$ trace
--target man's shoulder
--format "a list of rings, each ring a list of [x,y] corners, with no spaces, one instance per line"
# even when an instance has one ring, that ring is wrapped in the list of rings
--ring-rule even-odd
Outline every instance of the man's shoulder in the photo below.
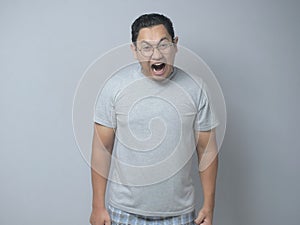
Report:
[[[129,81],[139,76],[140,69],[140,65],[138,63],[135,63],[127,65],[123,67],[122,67],[112,74],[110,78],[108,79],[117,80],[129,80]]]
[[[176,75],[173,80],[175,82],[183,88],[188,91],[196,91],[197,93],[202,90],[203,90],[204,86],[204,84],[203,80],[200,75],[195,74],[190,72],[188,72],[180,68],[176,67],[175,66],[176,71]]]
[[[113,89],[120,88],[128,83],[132,82],[133,81],[138,78],[139,78],[139,65],[137,64],[130,64],[119,69],[110,76],[106,81],[104,86],[106,86]]]

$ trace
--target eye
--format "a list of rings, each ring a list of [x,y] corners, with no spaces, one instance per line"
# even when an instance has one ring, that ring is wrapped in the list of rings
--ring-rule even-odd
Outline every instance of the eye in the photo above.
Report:
[[[159,49],[163,49],[162,50],[167,48],[168,46],[169,48],[169,44],[167,43],[161,43],[158,47]]]
[[[152,46],[146,45],[144,46],[142,46],[142,50],[148,52],[146,51],[151,51],[152,50]]]

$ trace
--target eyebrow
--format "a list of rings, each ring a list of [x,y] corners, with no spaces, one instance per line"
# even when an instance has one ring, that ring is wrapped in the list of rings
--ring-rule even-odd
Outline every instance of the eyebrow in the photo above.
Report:
[[[169,41],[167,37],[164,37],[160,39],[160,40],[157,44],[157,45],[161,43],[162,41],[167,40]],[[141,43],[145,43],[151,45],[149,42],[143,40],[142,42],[141,40]]]

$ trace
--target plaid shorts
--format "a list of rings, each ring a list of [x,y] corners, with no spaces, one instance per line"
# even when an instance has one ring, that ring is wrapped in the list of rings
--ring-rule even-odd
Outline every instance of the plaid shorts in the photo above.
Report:
[[[110,215],[111,219],[111,225],[194,225],[195,213],[194,211],[189,213],[177,216],[165,217],[158,217],[146,216],[138,215],[126,212],[116,208],[110,205],[108,205],[108,211]]]

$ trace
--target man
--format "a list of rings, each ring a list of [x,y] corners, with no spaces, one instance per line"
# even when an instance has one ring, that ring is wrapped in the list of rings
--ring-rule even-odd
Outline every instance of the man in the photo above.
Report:
[[[217,148],[214,128],[218,125],[211,111],[206,93],[188,74],[173,66],[177,49],[178,37],[175,37],[172,22],[165,16],[158,14],[145,14],[136,19],[132,25],[132,51],[139,64],[125,67],[109,79],[98,97],[95,110],[95,119],[92,155],[92,170],[93,202],[90,220],[91,225],[139,224],[194,224],[211,225],[213,217],[217,167]],[[202,207],[196,217],[194,210],[194,190],[191,178],[191,160],[195,147],[198,155],[199,167],[204,199]],[[108,209],[105,205],[105,198],[108,176],[111,180],[109,190]]]

